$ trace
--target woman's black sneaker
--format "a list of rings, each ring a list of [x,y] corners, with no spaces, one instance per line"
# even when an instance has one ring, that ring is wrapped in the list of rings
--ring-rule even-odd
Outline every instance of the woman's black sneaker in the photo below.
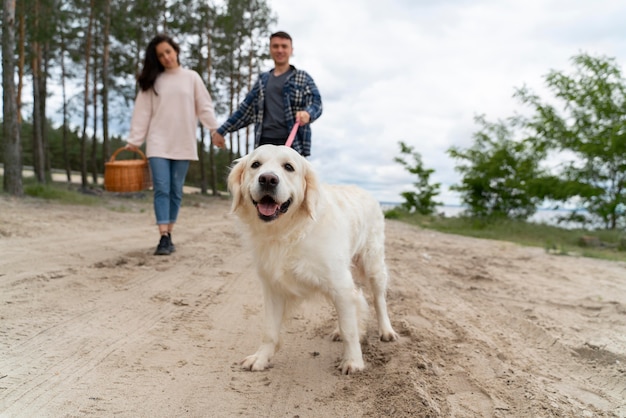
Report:
[[[158,245],[154,254],[155,255],[170,255],[172,251],[171,246],[172,246],[171,241],[169,235],[161,235],[160,241]]]
[[[171,233],[168,233],[168,236],[170,248],[170,253],[172,253],[176,251],[176,249],[174,243],[172,242]]]

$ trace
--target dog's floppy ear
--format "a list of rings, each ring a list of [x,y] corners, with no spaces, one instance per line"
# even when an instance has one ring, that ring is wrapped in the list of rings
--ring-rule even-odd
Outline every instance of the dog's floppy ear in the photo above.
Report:
[[[239,206],[242,202],[243,198],[243,192],[241,187],[243,179],[244,171],[246,164],[246,157],[242,157],[234,161],[233,165],[229,174],[227,181],[228,189],[231,195],[232,199],[231,208],[231,212],[235,212]]]
[[[310,217],[314,220],[316,219],[318,207],[321,195],[319,180],[311,164],[305,160],[305,173],[304,177],[305,187],[305,192],[303,206]]]

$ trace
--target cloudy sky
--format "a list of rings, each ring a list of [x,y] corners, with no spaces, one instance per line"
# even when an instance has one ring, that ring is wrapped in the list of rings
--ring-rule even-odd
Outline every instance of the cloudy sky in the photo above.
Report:
[[[626,2],[617,0],[355,0],[296,2],[289,0],[268,0],[279,19],[275,29],[288,31],[294,39],[294,55],[291,62],[312,75],[322,94],[325,112],[313,125],[313,148],[311,159],[325,182],[358,184],[373,193],[382,202],[402,202],[400,192],[411,189],[415,178],[392,160],[399,154],[399,140],[412,145],[422,156],[425,167],[435,169],[432,180],[443,184],[438,200],[448,204],[459,204],[458,196],[447,189],[461,179],[454,169],[456,162],[445,152],[450,146],[469,147],[472,143],[472,134],[478,130],[474,117],[483,113],[491,123],[525,110],[512,96],[515,89],[526,85],[543,97],[550,98],[542,79],[551,70],[572,71],[571,57],[582,52],[616,58],[621,66],[626,63]]]

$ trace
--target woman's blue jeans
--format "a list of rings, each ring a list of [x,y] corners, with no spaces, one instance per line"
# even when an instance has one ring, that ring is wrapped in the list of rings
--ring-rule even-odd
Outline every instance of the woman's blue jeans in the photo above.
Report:
[[[154,208],[157,224],[171,224],[176,222],[178,214],[182,201],[184,181],[189,167],[189,160],[174,160],[156,157],[152,157],[148,159],[149,161],[152,177],[154,196]]]

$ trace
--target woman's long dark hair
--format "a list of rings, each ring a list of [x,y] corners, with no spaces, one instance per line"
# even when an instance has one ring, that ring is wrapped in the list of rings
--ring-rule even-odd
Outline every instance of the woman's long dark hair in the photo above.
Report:
[[[158,59],[156,51],[156,46],[163,42],[167,42],[176,51],[178,63],[180,64],[179,58],[180,46],[170,37],[164,34],[158,34],[151,40],[146,49],[144,61],[142,70],[137,79],[139,86],[142,91],[146,91],[150,89],[154,89],[154,85],[158,75],[164,71],[165,69]],[[158,94],[156,90],[154,94]]]

